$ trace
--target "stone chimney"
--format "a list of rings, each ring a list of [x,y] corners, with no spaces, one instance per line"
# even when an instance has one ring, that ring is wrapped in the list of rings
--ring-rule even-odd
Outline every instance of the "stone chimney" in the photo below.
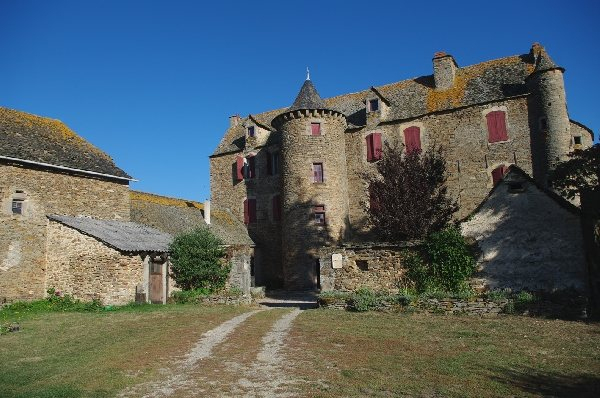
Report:
[[[456,73],[458,67],[453,57],[443,52],[436,52],[433,59],[433,63],[435,86],[435,90],[445,90],[450,88],[453,86]]]
[[[204,219],[207,225],[210,225],[211,221],[211,214],[210,201],[208,200],[207,199],[204,203],[204,209],[203,215],[204,213]]]
[[[241,119],[239,115],[233,115],[229,117],[230,125],[230,127],[234,127],[240,124]]]

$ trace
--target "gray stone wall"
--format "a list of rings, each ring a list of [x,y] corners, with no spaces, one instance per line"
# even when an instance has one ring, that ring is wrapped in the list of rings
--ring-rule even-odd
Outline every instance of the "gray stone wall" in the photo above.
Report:
[[[129,220],[129,192],[127,183],[117,182],[32,169],[10,165],[0,164],[0,300],[26,300],[40,298],[45,294],[44,283],[45,273],[47,268],[46,259],[47,214],[84,215],[108,219]],[[13,215],[11,208],[12,197],[18,191],[22,191],[25,198],[22,215]]]
[[[354,246],[321,248],[318,253],[320,269],[321,291],[328,291],[332,290],[351,291],[364,287],[379,291],[397,292],[404,280],[405,269],[402,262],[407,252],[415,249],[417,245],[410,243],[383,246],[379,244],[373,243]],[[342,256],[341,268],[334,268],[332,257],[335,253]]]
[[[462,224],[463,234],[476,240],[481,252],[478,262],[479,270],[474,279],[474,284],[486,289],[509,288],[518,291],[525,289],[534,291],[538,290],[551,291],[571,288],[584,293],[588,285],[580,215],[563,207],[525,178],[511,178],[510,182],[519,182],[523,189],[513,190],[506,180],[497,187],[478,211],[467,221]]]
[[[243,203],[246,198],[256,199],[257,209],[257,221],[248,226],[248,233],[256,245],[255,256],[255,276],[257,285],[281,286],[283,282],[281,260],[281,221],[274,220],[272,204],[273,196],[281,194],[281,163],[279,168],[279,172],[274,175],[269,175],[267,168],[267,157],[271,153],[280,151],[278,145],[261,146],[264,140],[248,140],[243,151],[210,158],[211,202],[215,209],[230,209],[235,216],[243,221]],[[238,156],[246,157],[254,154],[256,173],[255,178],[238,181],[235,177],[234,165]]]
[[[54,288],[82,300],[87,301],[98,299],[105,305],[119,305],[126,304],[135,300],[136,286],[144,283],[143,274],[144,270],[143,259],[137,254],[124,254],[107,246],[95,239],[57,222],[50,222],[48,228],[47,269],[44,289]]]
[[[404,131],[407,127],[416,126],[420,128],[422,147],[426,148],[434,144],[442,145],[447,161],[449,194],[457,200],[460,206],[457,218],[464,218],[480,204],[492,188],[492,170],[500,165],[516,164],[528,173],[532,172],[528,110],[528,104],[525,96],[515,99],[459,109],[451,112],[432,114],[410,121],[392,122],[373,129],[359,129],[346,134],[346,148],[349,185],[349,192],[354,193],[349,197],[350,209],[350,220],[355,234],[364,233],[367,229],[364,209],[368,200],[367,188],[361,174],[375,172],[375,163],[367,163],[365,138],[370,133],[381,132],[383,141],[404,143]],[[488,143],[488,131],[485,115],[492,110],[504,110],[506,114],[508,141],[493,143]]]
[[[226,248],[226,260],[230,262],[231,268],[230,274],[227,283],[227,287],[230,288],[234,287],[240,289],[244,296],[250,296],[250,290],[251,281],[250,270],[251,260],[253,253],[253,249],[247,246],[230,246]]]
[[[316,250],[323,245],[329,245],[344,239],[349,224],[348,215],[348,179],[346,171],[346,158],[344,133],[346,129],[346,121],[343,115],[329,111],[295,111],[284,116],[281,128],[282,136],[283,208],[283,232],[282,240],[284,284],[291,288],[313,288],[316,284]],[[325,216],[325,225],[320,225],[315,222],[314,205],[324,206]],[[316,162],[322,164],[323,172],[323,182],[315,183],[313,179],[313,166]],[[312,137],[310,129],[312,121],[321,123],[321,135]]]

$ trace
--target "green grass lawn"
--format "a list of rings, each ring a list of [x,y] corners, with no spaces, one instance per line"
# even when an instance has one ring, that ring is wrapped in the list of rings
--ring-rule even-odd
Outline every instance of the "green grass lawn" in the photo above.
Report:
[[[543,396],[600,397],[600,325],[514,316],[487,318],[435,315],[403,315],[372,313],[353,313],[330,310],[319,310],[305,313],[297,319],[290,341],[294,357],[306,365],[298,367],[298,376],[307,381],[306,396],[419,396],[434,397]]]
[[[286,371],[292,379],[299,380],[298,395],[310,397],[383,396],[464,397],[511,396],[600,396],[600,324],[541,319],[513,316],[486,318],[460,316],[357,313],[329,310],[310,310],[303,313],[295,320],[282,352],[286,357]],[[0,323],[18,319],[21,331],[0,335],[0,397],[112,397],[124,387],[160,378],[160,370],[176,357],[185,354],[204,332],[249,309],[245,307],[180,305],[134,307],[113,312],[42,312],[20,313],[0,311]],[[274,310],[253,315],[214,352],[214,367],[229,359],[242,363],[251,363],[259,350],[261,338],[285,311]]]
[[[145,306],[113,312],[85,313],[69,312],[45,312],[0,314],[0,321],[19,320],[21,331],[0,335],[0,397],[52,397],[111,397],[123,387],[152,379],[171,357],[185,354],[205,331],[209,330],[228,319],[247,310],[240,307],[205,307],[189,305],[170,305],[166,306]]]

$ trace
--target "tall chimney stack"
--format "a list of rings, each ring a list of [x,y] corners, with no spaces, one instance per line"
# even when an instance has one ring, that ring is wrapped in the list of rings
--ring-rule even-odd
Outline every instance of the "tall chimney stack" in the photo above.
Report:
[[[452,88],[458,67],[453,57],[445,52],[435,52],[433,60],[433,65],[435,85],[435,90],[444,90]]]
[[[204,203],[204,219],[207,225],[210,225],[211,221],[211,205],[209,200],[206,200]]]

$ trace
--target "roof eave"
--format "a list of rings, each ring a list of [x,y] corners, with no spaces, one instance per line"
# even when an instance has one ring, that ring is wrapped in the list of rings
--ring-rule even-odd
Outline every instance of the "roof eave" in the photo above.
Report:
[[[51,168],[78,173],[104,177],[109,178],[129,181],[133,182],[137,182],[138,180],[131,177],[127,177],[112,175],[113,174],[102,173],[86,170],[68,167],[66,166],[56,165],[48,163],[33,161],[24,159],[16,158],[0,155],[0,159],[21,163],[38,166]]]

